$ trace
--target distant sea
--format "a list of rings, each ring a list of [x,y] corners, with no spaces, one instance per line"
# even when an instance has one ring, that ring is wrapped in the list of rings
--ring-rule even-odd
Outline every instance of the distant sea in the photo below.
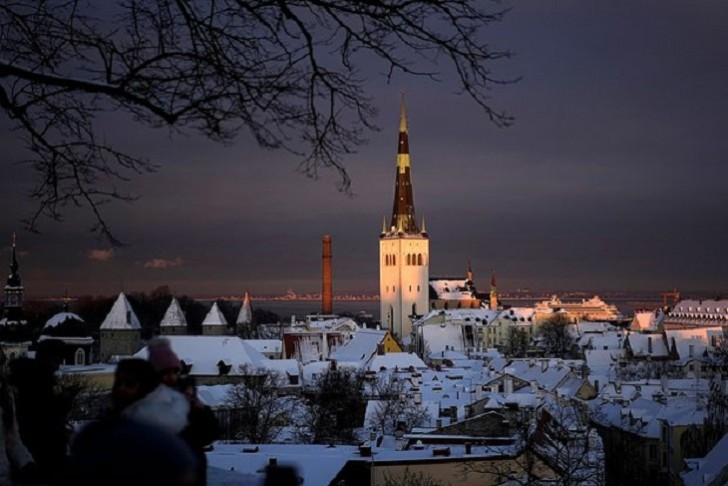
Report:
[[[321,305],[320,301],[314,300],[255,300],[252,306],[278,314],[282,321],[290,321],[292,314],[300,318],[310,314],[320,313]],[[333,300],[333,313],[338,314],[346,312],[356,314],[363,312],[372,315],[374,319],[379,319],[380,309],[378,300]],[[655,309],[662,306],[662,302],[658,299],[651,300],[641,299],[613,298],[615,299],[603,299],[609,304],[614,304],[625,317],[631,317],[636,309]],[[504,300],[503,304],[507,305],[528,307],[543,299],[525,300]],[[563,299],[568,302],[573,299]]]

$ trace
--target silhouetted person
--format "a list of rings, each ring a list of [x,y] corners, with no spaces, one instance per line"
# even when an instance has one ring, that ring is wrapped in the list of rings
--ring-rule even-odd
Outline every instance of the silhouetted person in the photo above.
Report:
[[[14,480],[21,481],[34,479],[37,475],[37,468],[30,453],[20,438],[18,428],[16,416],[14,394],[8,382],[6,356],[0,349],[0,484],[9,484]]]
[[[197,462],[188,445],[177,435],[151,425],[122,417],[102,420],[88,425],[78,434],[72,445],[66,484],[89,486],[106,485],[117,486],[140,485],[159,486],[192,486],[196,484]]]
[[[67,422],[67,418],[71,405],[71,399],[60,390],[56,373],[63,360],[65,345],[62,341],[55,339],[49,339],[38,342],[34,360],[26,357],[16,359],[10,362],[10,382],[15,389],[16,408],[17,420],[21,439],[30,452],[45,480],[51,482],[56,481],[64,466],[67,455],[67,446],[70,429]]]
[[[115,379],[112,389],[112,400],[113,406],[112,417],[121,417],[160,428],[170,433],[177,434],[187,427],[190,404],[183,394],[164,385],[152,365],[147,360],[131,358],[123,360],[118,364],[115,373]]]
[[[204,486],[206,482],[207,462],[205,452],[206,448],[219,437],[219,429],[217,420],[211,408],[205,405],[198,399],[194,380],[190,377],[181,377],[181,363],[176,353],[172,350],[170,341],[165,338],[155,338],[148,343],[149,361],[155,368],[163,384],[183,393],[188,400],[190,407],[187,427],[179,434],[188,444],[197,457],[199,468],[196,485]]]
[[[218,422],[211,408],[200,401],[198,397],[194,379],[190,376],[181,378],[178,383],[178,389],[186,396],[190,403],[190,411],[188,417],[188,426],[184,429],[180,435],[188,444],[197,458],[200,468],[197,485],[204,486],[207,480],[207,460],[205,452],[210,449],[211,443],[219,437],[219,429]]]

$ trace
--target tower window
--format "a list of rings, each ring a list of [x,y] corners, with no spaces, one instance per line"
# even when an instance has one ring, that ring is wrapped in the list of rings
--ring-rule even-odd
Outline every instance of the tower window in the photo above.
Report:
[[[423,258],[422,254],[418,254],[417,260],[417,264],[421,266],[423,265]]]

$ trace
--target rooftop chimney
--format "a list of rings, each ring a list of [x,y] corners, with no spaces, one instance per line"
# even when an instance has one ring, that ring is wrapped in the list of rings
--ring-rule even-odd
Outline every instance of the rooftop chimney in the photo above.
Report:
[[[324,235],[322,243],[322,292],[322,314],[332,314],[332,264],[331,235]]]

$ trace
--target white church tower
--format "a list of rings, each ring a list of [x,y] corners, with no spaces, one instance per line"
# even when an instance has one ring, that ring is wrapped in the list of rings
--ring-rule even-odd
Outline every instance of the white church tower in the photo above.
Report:
[[[382,325],[402,339],[409,337],[412,327],[413,316],[425,314],[428,310],[429,294],[429,239],[425,229],[424,218],[421,231],[416,223],[412,184],[404,95],[402,95],[396,175],[393,211],[389,228],[384,221],[380,238],[380,312]]]

